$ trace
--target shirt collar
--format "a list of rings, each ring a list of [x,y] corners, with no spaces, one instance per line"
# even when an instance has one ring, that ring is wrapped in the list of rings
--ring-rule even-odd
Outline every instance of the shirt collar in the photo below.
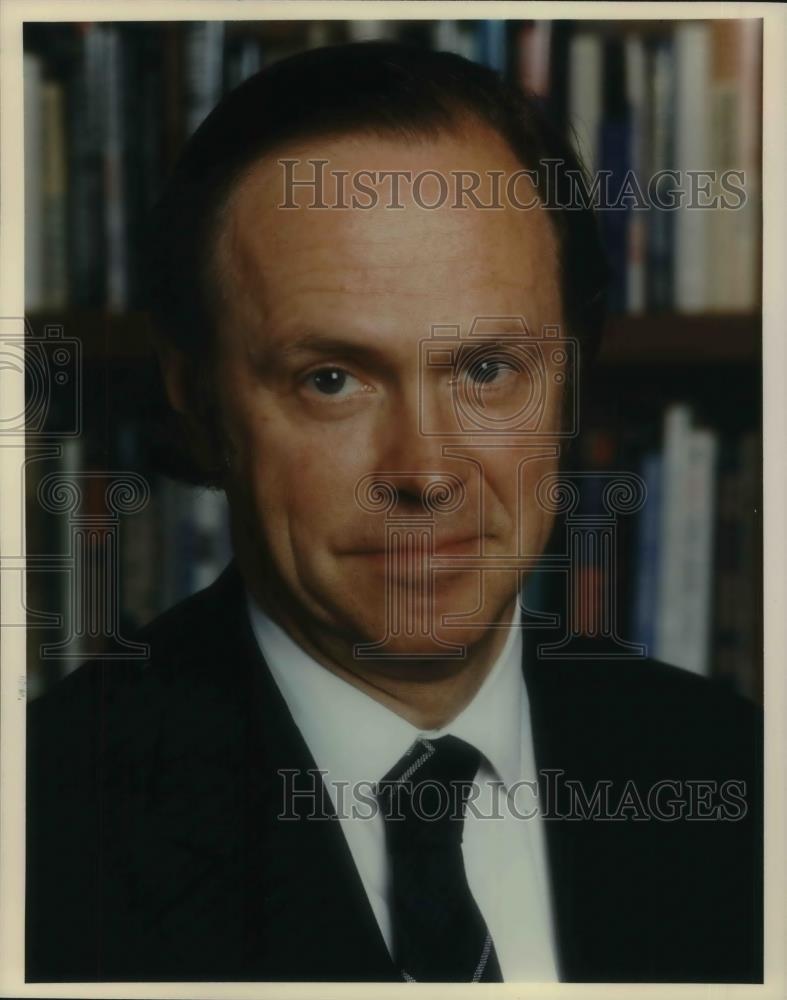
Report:
[[[360,782],[378,782],[421,735],[433,739],[450,733],[479,749],[507,788],[527,775],[523,775],[522,732],[527,697],[521,668],[522,642],[518,607],[503,649],[475,697],[454,720],[438,730],[425,731],[418,728],[317,662],[291,639],[289,635],[256,605],[247,593],[247,606],[257,642],[279,689],[320,770],[326,771],[330,780],[350,782],[351,787]]]

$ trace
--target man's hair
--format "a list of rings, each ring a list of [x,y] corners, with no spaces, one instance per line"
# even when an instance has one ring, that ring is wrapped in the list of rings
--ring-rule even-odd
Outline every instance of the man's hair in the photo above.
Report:
[[[154,336],[161,345],[181,350],[193,370],[192,401],[210,435],[209,362],[221,298],[214,255],[228,197],[245,171],[261,157],[299,140],[360,134],[407,139],[459,135],[472,121],[490,127],[505,140],[523,167],[532,171],[540,199],[557,206],[549,211],[558,245],[558,267],[564,319],[569,333],[580,341],[583,366],[597,353],[604,319],[607,269],[592,209],[573,204],[577,178],[583,170],[569,143],[548,120],[538,102],[489,69],[454,54],[389,42],[359,42],[304,51],[267,67],[226,95],[189,139],[151,215],[145,260],[147,307]],[[220,478],[218,472],[181,466],[173,471],[182,478],[215,484]],[[548,194],[545,163],[552,160]]]

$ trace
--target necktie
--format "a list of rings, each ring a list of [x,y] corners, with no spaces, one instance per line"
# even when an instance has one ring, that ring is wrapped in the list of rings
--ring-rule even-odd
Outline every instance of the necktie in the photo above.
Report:
[[[491,936],[468,886],[461,849],[466,801],[480,762],[480,752],[457,737],[447,736],[435,740],[419,739],[378,785],[377,795],[384,818],[386,843],[391,865],[392,897],[393,958],[405,981],[458,982],[498,982],[503,980]]]

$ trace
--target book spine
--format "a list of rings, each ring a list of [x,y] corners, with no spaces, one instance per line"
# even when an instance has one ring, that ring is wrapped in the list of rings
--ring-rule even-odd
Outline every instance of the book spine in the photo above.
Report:
[[[735,217],[735,263],[731,275],[730,310],[750,310],[758,308],[761,302],[761,286],[760,282],[762,213],[761,174],[762,70],[761,62],[762,40],[762,21],[755,19],[737,20],[739,53],[738,64],[738,119],[735,134],[737,144],[732,168],[743,172],[746,201],[741,207],[728,213]]]
[[[645,645],[647,655],[653,655],[655,648],[655,624],[658,616],[660,540],[659,530],[661,517],[662,457],[658,451],[650,451],[643,457],[639,471],[646,485],[647,493],[645,504],[638,519],[635,545],[636,551],[634,562],[635,571],[632,639]]]
[[[601,39],[596,35],[589,33],[580,33],[571,39],[568,58],[569,80],[568,109],[569,122],[574,131],[576,150],[587,171],[592,177],[598,169],[600,157],[600,130],[602,113],[603,51]]]
[[[224,90],[231,90],[262,69],[263,63],[262,45],[256,37],[242,36],[229,42],[225,53],[224,82]]]
[[[69,285],[73,306],[102,307],[105,303],[103,238],[105,201],[103,194],[103,176],[101,120],[101,101],[105,83],[103,75],[103,38],[99,24],[80,25],[81,49],[69,97],[69,174],[71,178],[68,206],[68,233]]]
[[[396,22],[389,20],[368,19],[364,20],[353,20],[346,22],[348,35],[350,41],[392,40],[396,38],[397,30]]]
[[[709,29],[705,23],[681,23],[675,30],[676,72],[676,100],[675,104],[676,126],[675,166],[683,173],[684,201],[675,211],[674,246],[674,278],[675,306],[678,311],[695,312],[707,309],[709,302],[709,263],[711,255],[710,230],[711,215],[708,209],[688,204],[692,197],[688,171],[709,171],[711,150],[709,83],[710,77],[710,48]]]
[[[550,21],[535,21],[522,25],[515,38],[516,65],[516,78],[521,89],[525,92],[543,101],[548,98],[550,89],[552,26]]]
[[[507,22],[501,19],[489,19],[476,22],[477,35],[476,40],[476,58],[478,62],[501,74],[505,72],[507,67]]]
[[[630,158],[630,120],[625,100],[625,78],[623,45],[617,40],[611,40],[605,45],[604,70],[604,114],[601,122],[600,149],[602,180],[606,192],[600,213],[600,223],[611,273],[608,295],[608,307],[612,313],[622,313],[626,306],[626,287],[628,264],[628,227],[631,209],[620,197],[629,168]]]
[[[713,571],[713,550],[715,517],[716,460],[718,447],[717,434],[707,429],[692,430],[688,444],[684,492],[682,567],[680,594],[680,604],[682,623],[679,656],[672,661],[677,665],[702,675],[710,674],[710,632]]]
[[[104,232],[106,260],[106,305],[109,310],[120,312],[128,307],[128,279],[129,275],[127,249],[128,239],[125,194],[124,164],[126,136],[125,93],[126,88],[124,54],[118,29],[113,26],[103,26],[105,70],[104,74],[106,87],[102,103],[103,171],[105,207]]]
[[[684,528],[685,520],[684,493],[688,446],[691,433],[691,410],[686,404],[672,404],[665,412],[663,423],[663,468],[662,509],[660,526],[661,554],[659,561],[658,612],[656,622],[655,656],[664,662],[675,663],[681,659],[682,617],[681,597],[682,589]]]
[[[655,203],[648,213],[646,242],[647,254],[646,296],[648,309],[655,311],[670,309],[674,306],[672,268],[673,238],[673,212],[665,206],[670,204],[670,190],[672,183],[665,172],[674,167],[673,146],[674,86],[673,75],[674,57],[671,41],[664,41],[656,44],[648,54],[650,84],[648,98],[649,109],[646,136],[648,163],[648,179],[652,184]]]
[[[44,157],[43,208],[44,215],[43,224],[44,254],[43,262],[45,307],[49,309],[60,309],[66,305],[68,298],[67,274],[66,177],[65,100],[63,85],[49,80],[43,87],[43,107],[44,129],[43,139]]]
[[[641,38],[630,36],[625,41],[625,88],[629,127],[629,166],[641,189],[647,190],[647,180],[645,168],[645,125],[646,71],[644,46]],[[634,314],[643,313],[646,307],[646,279],[645,264],[647,225],[647,215],[643,210],[633,209],[629,212],[626,251],[625,307],[627,312]]]
[[[229,560],[229,515],[224,493],[213,490],[203,489],[195,493],[193,508],[195,556],[194,574],[191,585],[195,591],[209,586],[217,577]]]
[[[44,209],[43,170],[44,140],[42,109],[43,67],[42,58],[32,53],[25,53],[23,61],[24,140],[25,280],[25,306],[27,310],[40,309],[45,297],[43,225]]]
[[[184,118],[187,137],[193,133],[218,102],[222,94],[223,69],[224,23],[220,21],[190,23],[186,25],[184,40]]]
[[[163,551],[167,551],[170,555],[165,567],[161,603],[163,607],[167,607],[190,595],[193,591],[194,550],[193,511],[194,489],[181,483],[163,479],[161,486],[162,498],[162,534],[161,543]]]

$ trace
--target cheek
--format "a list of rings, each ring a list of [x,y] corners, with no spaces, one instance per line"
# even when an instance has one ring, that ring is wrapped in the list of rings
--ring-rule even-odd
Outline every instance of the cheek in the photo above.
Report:
[[[313,422],[301,424],[262,412],[264,407],[235,405],[230,424],[238,489],[245,494],[247,508],[267,536],[273,550],[285,545],[313,544],[317,538],[333,536],[353,518],[355,485],[369,468],[368,448],[362,440],[353,440],[350,428],[340,429],[334,426],[321,427]]]

